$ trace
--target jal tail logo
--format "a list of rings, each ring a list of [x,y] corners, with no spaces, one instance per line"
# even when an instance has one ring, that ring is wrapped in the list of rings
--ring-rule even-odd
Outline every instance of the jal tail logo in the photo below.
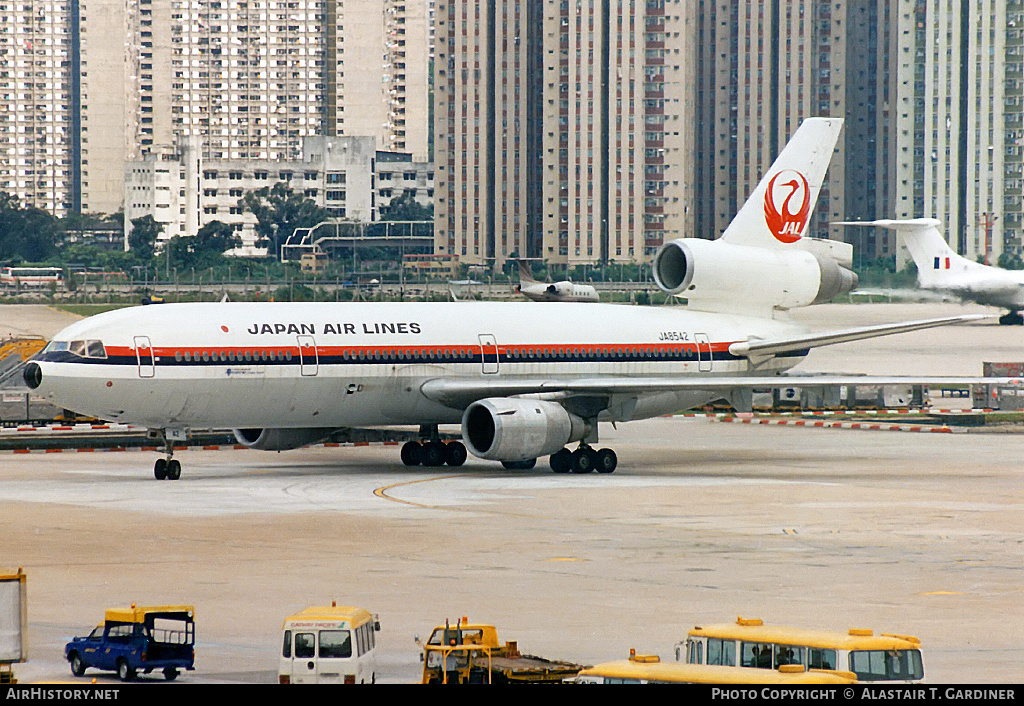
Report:
[[[784,243],[793,243],[799,240],[806,224],[810,210],[810,192],[807,180],[802,173],[792,170],[783,170],[772,177],[769,181],[764,200],[764,209],[766,224],[776,239]]]

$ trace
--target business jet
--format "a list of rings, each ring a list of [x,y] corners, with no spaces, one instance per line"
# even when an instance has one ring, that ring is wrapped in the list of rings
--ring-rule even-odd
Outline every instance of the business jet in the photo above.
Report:
[[[552,301],[563,302],[599,302],[599,296],[594,286],[577,284],[567,280],[551,283],[543,283],[536,281],[526,263],[518,261],[519,283],[515,290],[532,300],[548,302]]]
[[[964,300],[1007,309],[1008,313],[999,318],[999,323],[1005,325],[1024,325],[1024,318],[1020,313],[1024,308],[1024,272],[1011,271],[971,261],[953,251],[939,230],[940,223],[937,219],[921,218],[919,219],[836,222],[832,225],[878,226],[896,231],[907,247],[917,267],[919,285],[922,289],[952,296]]]
[[[654,278],[662,290],[686,299],[686,306],[668,308],[586,303],[539,306],[525,302],[412,303],[199,303],[127,308],[94,316],[67,327],[24,369],[28,387],[60,407],[108,420],[146,426],[164,440],[164,456],[153,465],[157,479],[178,479],[182,470],[172,447],[193,429],[233,429],[239,443],[257,450],[288,450],[324,441],[340,428],[407,425],[420,428],[420,440],[404,444],[400,457],[406,465],[461,466],[470,454],[514,468],[531,468],[546,455],[554,472],[613,472],[619,462],[613,449],[597,448],[599,424],[651,418],[725,398],[749,410],[750,388],[853,383],[819,376],[782,376],[814,347],[968,320],[958,317],[812,333],[787,318],[784,310],[826,301],[853,288],[857,278],[825,248],[802,236],[841,128],[840,119],[805,120],[719,241],[683,238],[662,245],[653,260]],[[442,441],[438,426],[461,423],[462,440]]]

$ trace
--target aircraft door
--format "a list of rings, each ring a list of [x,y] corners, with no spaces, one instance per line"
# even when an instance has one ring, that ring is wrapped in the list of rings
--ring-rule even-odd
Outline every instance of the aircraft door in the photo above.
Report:
[[[698,356],[698,368],[700,372],[712,372],[712,351],[710,341],[708,335],[703,333],[695,333],[694,338],[696,343]]]
[[[495,337],[489,334],[482,334],[478,336],[481,349],[482,359],[482,374],[497,374],[499,365],[498,349]]]
[[[300,368],[300,374],[303,376],[316,376],[318,372],[318,353],[313,336],[301,335],[297,337],[299,350]]]
[[[155,373],[154,357],[152,347],[149,338],[145,336],[135,336],[134,341],[138,365],[138,373],[140,378],[149,378],[154,377]]]

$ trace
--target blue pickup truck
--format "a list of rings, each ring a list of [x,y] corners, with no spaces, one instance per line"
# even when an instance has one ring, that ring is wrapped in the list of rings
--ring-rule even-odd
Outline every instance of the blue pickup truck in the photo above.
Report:
[[[171,606],[137,607],[133,604],[130,608],[111,608],[106,611],[105,621],[85,637],[76,637],[65,646],[65,655],[75,676],[82,676],[88,667],[116,672],[122,681],[132,681],[139,672],[147,674],[161,669],[166,680],[174,680],[182,670],[193,670],[195,637],[194,610],[193,606]]]

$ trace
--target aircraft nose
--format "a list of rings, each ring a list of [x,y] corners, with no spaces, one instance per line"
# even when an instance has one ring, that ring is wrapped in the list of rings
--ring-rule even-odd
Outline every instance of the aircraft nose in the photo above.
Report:
[[[42,383],[42,371],[40,366],[34,362],[29,362],[25,367],[23,373],[23,378],[27,386],[33,390],[37,389]]]

